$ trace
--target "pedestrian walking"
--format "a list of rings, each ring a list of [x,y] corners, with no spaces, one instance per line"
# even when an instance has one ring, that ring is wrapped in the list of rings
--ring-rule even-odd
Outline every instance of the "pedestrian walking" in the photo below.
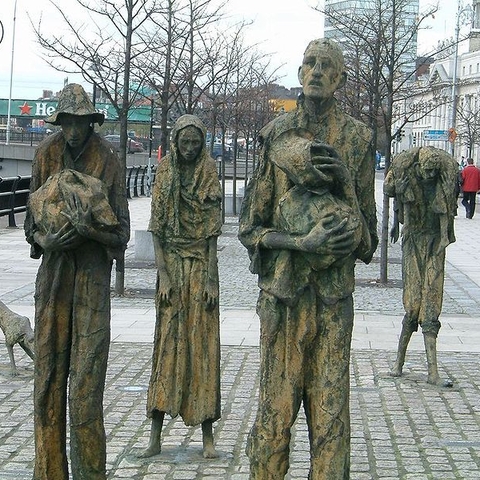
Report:
[[[471,219],[473,218],[475,212],[476,200],[476,195],[480,188],[480,169],[475,166],[472,158],[467,158],[467,166],[462,171],[462,184],[463,196],[462,203],[465,207],[466,211],[466,218]]]
[[[375,155],[376,165],[376,170],[380,170],[381,168],[380,164],[381,160],[381,153],[377,150]]]

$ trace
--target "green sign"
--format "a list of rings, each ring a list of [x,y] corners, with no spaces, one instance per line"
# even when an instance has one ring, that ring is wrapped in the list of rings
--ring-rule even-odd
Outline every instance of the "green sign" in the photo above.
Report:
[[[10,116],[13,118],[29,118],[37,120],[41,120],[53,114],[57,107],[57,101],[45,100],[20,100],[11,100],[10,109]],[[133,122],[150,123],[150,106],[133,106],[129,111],[128,120]],[[96,103],[96,110],[103,113],[106,121],[114,121],[118,120],[118,115],[112,105],[107,103]],[[0,117],[8,117],[8,99],[0,99]]]

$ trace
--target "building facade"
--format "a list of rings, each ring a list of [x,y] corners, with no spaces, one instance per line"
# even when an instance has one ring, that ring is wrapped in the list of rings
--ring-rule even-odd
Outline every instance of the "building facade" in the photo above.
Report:
[[[417,40],[416,35],[412,38],[406,32],[411,31],[415,24],[419,13],[419,0],[403,0],[403,2],[398,2],[398,0],[325,0],[325,7],[324,34],[326,38],[331,38],[342,44],[346,39],[341,27],[335,26],[328,14],[329,10],[337,13],[344,14],[348,18],[356,17],[367,19],[370,17],[376,20],[380,18],[381,11],[385,18],[384,24],[392,28],[392,33],[398,44],[396,48],[404,50],[402,65],[406,74],[410,74],[415,71],[415,61],[417,53]],[[403,42],[409,42],[405,49],[400,44]],[[375,34],[375,28],[372,28],[372,34]],[[394,6],[399,10],[396,14]]]
[[[458,162],[463,158],[473,157],[475,163],[480,164],[480,0],[474,0],[472,4],[473,8],[464,8],[473,20],[467,36],[459,39],[458,48],[467,50],[460,54],[454,47],[449,55],[434,62],[431,66],[428,74],[419,77],[407,101],[404,102],[404,110],[398,114],[399,121],[408,116],[410,122],[405,125],[405,134],[395,148],[398,151],[415,146],[430,145],[450,151]],[[459,31],[460,8],[456,17],[457,26],[457,36]]]

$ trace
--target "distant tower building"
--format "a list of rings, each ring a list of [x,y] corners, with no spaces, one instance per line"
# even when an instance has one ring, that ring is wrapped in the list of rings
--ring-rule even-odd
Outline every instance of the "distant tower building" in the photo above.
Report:
[[[480,30],[480,0],[473,0],[473,13],[474,11],[473,19],[473,23],[472,28],[476,30]]]
[[[325,10],[332,9],[339,13],[344,12],[349,16],[354,12],[360,17],[370,15],[374,11],[375,3],[371,0],[325,0]],[[402,7],[401,17],[404,28],[409,28],[414,25],[419,13],[419,0],[407,0],[405,7]],[[403,63],[403,68],[408,75],[412,73],[416,70],[417,42],[416,34],[410,40],[407,51],[405,53]],[[341,43],[345,38],[341,30],[334,27],[326,16],[324,23],[324,34],[326,38],[331,38]],[[401,32],[397,38],[402,38]],[[475,1],[479,4],[480,0]]]
[[[469,52],[475,52],[480,50],[480,0],[473,0],[473,9],[472,22],[472,26],[469,39]]]

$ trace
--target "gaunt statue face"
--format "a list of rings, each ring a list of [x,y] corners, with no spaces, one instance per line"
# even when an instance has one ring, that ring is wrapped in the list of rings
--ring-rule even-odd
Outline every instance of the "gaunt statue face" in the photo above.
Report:
[[[180,155],[181,160],[186,163],[194,163],[199,155],[203,146],[203,138],[201,133],[196,127],[192,126],[188,126],[180,131],[177,138],[177,145],[178,151]]]
[[[299,80],[303,87],[303,92],[306,98],[325,100],[331,98],[336,90],[344,84],[346,77],[344,70],[343,60],[341,57],[341,53],[320,42],[312,42],[305,52],[302,65],[299,70]]]
[[[59,121],[66,141],[72,149],[77,149],[83,145],[88,136],[92,120],[90,116],[85,116],[62,113],[59,117]]]

